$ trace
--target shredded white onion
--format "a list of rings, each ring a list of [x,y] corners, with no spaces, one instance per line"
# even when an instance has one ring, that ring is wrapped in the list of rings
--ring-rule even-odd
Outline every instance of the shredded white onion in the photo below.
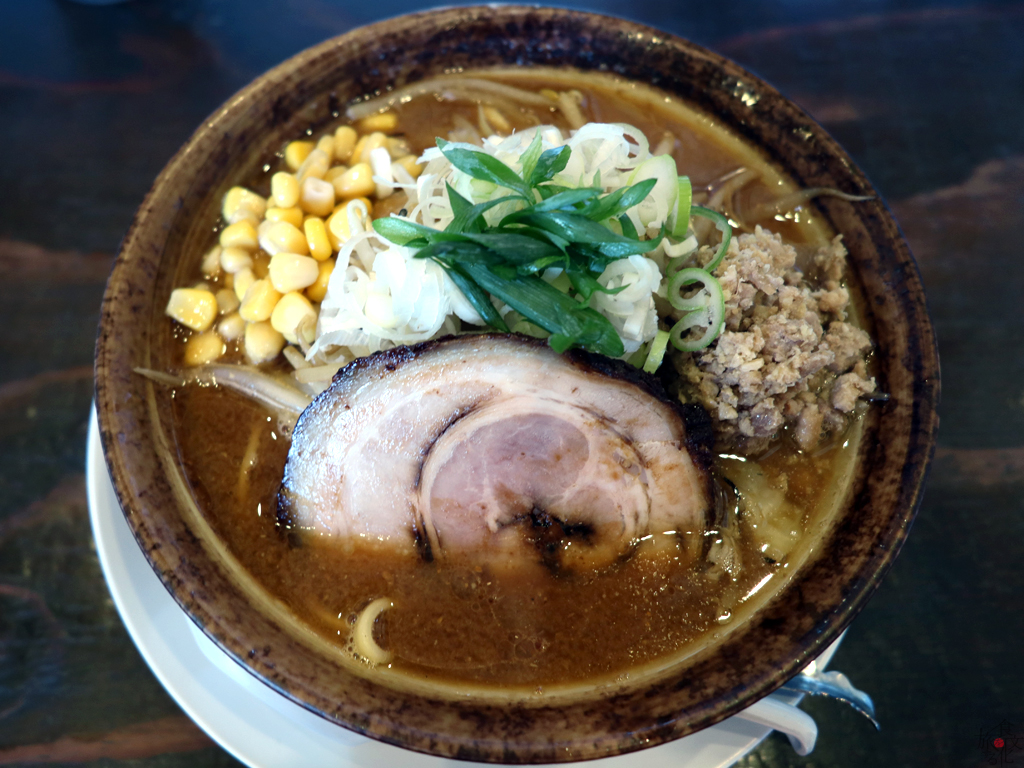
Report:
[[[606,288],[613,289],[626,286],[616,294],[595,293],[591,303],[593,307],[606,316],[619,333],[627,355],[631,355],[639,349],[642,344],[654,338],[658,329],[658,318],[653,296],[657,291],[662,281],[661,271],[653,260],[639,255],[634,255],[609,264],[597,281]]]
[[[359,350],[375,351],[395,345],[422,341],[458,328],[458,320],[480,326],[485,322],[441,267],[430,260],[413,258],[416,250],[390,243],[363,226],[368,214],[361,202],[349,205],[350,238],[343,244],[321,308],[315,340],[306,357],[314,364],[323,365],[348,359]],[[642,237],[655,237],[675,208],[677,191],[675,163],[669,156],[651,156],[648,140],[641,131],[631,125],[589,123],[566,136],[555,126],[541,125],[504,137],[495,134],[484,139],[481,146],[451,142],[451,146],[487,152],[521,174],[521,156],[539,133],[543,151],[568,145],[571,154],[564,170],[553,178],[553,183],[567,187],[598,186],[606,193],[647,178],[656,178],[655,188],[644,202],[626,213]],[[407,220],[442,230],[454,219],[446,185],[477,204],[510,195],[507,189],[475,179],[454,167],[435,146],[426,150],[417,162],[425,167],[415,182],[403,167],[388,160],[384,148],[370,155],[379,197],[403,188],[408,196]],[[604,287],[625,289],[614,295],[596,293],[590,305],[607,316],[622,338],[628,357],[657,334],[657,316],[653,297],[662,283],[662,270],[670,256],[683,255],[696,244],[685,241],[679,245],[659,244],[647,257],[636,255],[611,263],[598,280]],[[484,214],[491,226],[522,205],[516,200],[494,206]],[[497,301],[497,310],[504,316],[510,310]],[[550,269],[549,282],[560,273]]]
[[[369,158],[371,169],[373,174],[372,179],[376,184],[376,195],[378,199],[383,199],[391,195],[394,189],[392,170],[392,163],[389,151],[386,147],[378,147],[370,151]]]

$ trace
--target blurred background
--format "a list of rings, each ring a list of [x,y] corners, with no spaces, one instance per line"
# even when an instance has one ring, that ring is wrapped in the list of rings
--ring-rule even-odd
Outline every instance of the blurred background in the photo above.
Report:
[[[802,705],[820,724],[818,747],[810,757],[798,759],[784,739],[774,735],[740,763],[744,766],[968,766],[1024,762],[1024,576],[1024,345],[1017,315],[1024,276],[1024,3],[915,0],[735,0],[730,2],[597,0],[562,5],[626,17],[693,40],[741,63],[801,105],[842,143],[891,205],[920,264],[944,363],[941,439],[922,508],[904,551],[877,594],[853,625],[832,664],[875,698],[882,732],[839,703],[817,700]],[[155,175],[209,113],[252,78],[309,45],[367,23],[427,6],[404,0],[357,3],[326,0],[133,0],[105,6],[59,0],[0,2],[0,328],[0,551],[0,765],[238,766],[185,717],[144,665],[113,608],[96,559],[87,517],[83,473],[96,325],[105,280],[120,240]]]

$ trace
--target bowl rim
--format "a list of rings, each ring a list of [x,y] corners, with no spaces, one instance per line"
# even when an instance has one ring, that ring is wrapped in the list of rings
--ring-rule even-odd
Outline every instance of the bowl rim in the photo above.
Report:
[[[802,110],[744,68],[689,41],[642,24],[596,13],[533,6],[491,5],[431,9],[366,25],[311,47],[265,73],[231,97],[205,121],[158,175],[124,238],[104,294],[96,354],[96,402],[103,448],[119,502],[143,553],[177,603],[218,646],[269,686],[321,716],[374,738],[430,754],[462,759],[502,762],[556,762],[594,758],[628,752],[674,739],[722,720],[778,688],[840,634],[873,594],[904,542],[918,507],[935,445],[939,391],[938,353],[916,264],[891,214],[865,176],[832,138]],[[688,690],[704,704],[640,722],[623,714],[641,706],[642,696],[612,695],[586,705],[514,707],[499,713],[486,706],[421,698],[422,714],[410,727],[385,714],[358,714],[328,705],[289,677],[288,662],[257,653],[231,633],[233,616],[218,615],[218,599],[206,582],[217,578],[187,559],[199,543],[168,535],[168,523],[148,499],[168,498],[170,486],[153,464],[140,469],[138,451],[157,450],[145,437],[146,411],[137,403],[143,387],[122,358],[149,345],[146,322],[126,322],[152,317],[155,300],[131,280],[154,281],[170,228],[185,203],[183,193],[196,176],[195,163],[216,160],[218,137],[226,139],[254,108],[330,58],[368,49],[374,40],[421,36],[425,24],[442,37],[500,27],[535,35],[530,55],[547,56],[539,42],[555,46],[555,53],[581,63],[578,52],[557,49],[583,40],[598,53],[619,46],[623,56],[653,56],[644,71],[650,84],[728,119],[727,126],[763,150],[768,134],[784,148],[773,146],[771,159],[798,182],[823,171],[841,175],[846,190],[876,197],[852,214],[843,201],[827,200],[817,205],[829,221],[857,219],[857,227],[846,233],[851,250],[874,248],[875,262],[853,263],[870,299],[872,318],[893,311],[906,322],[898,328],[879,328],[894,347],[885,349],[886,376],[902,385],[897,398],[880,408],[875,438],[888,422],[908,430],[899,440],[880,440],[864,449],[874,458],[861,466],[846,513],[822,543],[819,557],[804,564],[784,592],[816,621],[794,621],[773,601],[707,657],[647,691],[671,703]],[[534,733],[525,721],[555,715],[574,724],[571,737],[529,743],[522,734]],[[684,92],[680,73],[658,70],[674,58],[685,60],[708,80]],[[733,674],[702,676],[709,661],[755,672],[738,691]],[[786,647],[770,669],[751,660],[753,646]],[[870,517],[872,528],[867,532],[852,517],[883,502],[893,507],[889,516]],[[846,562],[844,583],[812,584],[838,562]],[[458,725],[458,734],[436,734],[428,726],[432,710],[437,722]],[[796,145],[808,147],[807,167],[794,167]],[[853,546],[858,554],[852,564],[841,550]]]

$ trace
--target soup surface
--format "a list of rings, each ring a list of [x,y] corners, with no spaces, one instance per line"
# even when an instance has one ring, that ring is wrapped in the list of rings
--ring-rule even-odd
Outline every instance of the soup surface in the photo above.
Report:
[[[408,675],[461,688],[479,686],[541,691],[634,678],[688,656],[739,625],[778,591],[809,554],[827,525],[829,513],[844,497],[860,433],[856,415],[847,431],[813,452],[800,451],[784,434],[760,455],[718,454],[713,471],[723,499],[716,520],[710,521],[696,561],[673,531],[655,533],[638,542],[631,556],[592,572],[527,571],[498,575],[479,563],[449,558],[435,563],[398,554],[380,543],[356,542],[343,546],[333,538],[288,533],[277,524],[277,497],[290,440],[263,407],[219,387],[186,386],[174,392],[175,436],[184,470],[202,513],[245,569],[303,623],[339,649],[339,658],[376,674],[351,648],[352,631],[359,615],[372,601],[386,597],[392,605],[374,623],[373,640],[393,655],[385,674]],[[696,200],[706,199],[736,169],[753,169],[754,178],[735,191],[732,204],[749,211],[794,191],[792,184],[711,120],[651,90],[612,79],[545,72],[501,72],[491,78],[531,90],[572,88],[580,93],[580,110],[589,122],[627,122],[643,130],[653,146],[662,142],[692,181]],[[403,137],[416,152],[434,145],[435,138],[479,119],[478,104],[445,102],[428,94],[393,106]],[[803,256],[828,243],[831,234],[812,212],[801,210],[744,222],[777,231]],[[567,127],[559,113],[525,108],[504,114],[514,130],[545,122]],[[686,393],[686,384],[674,379],[674,366],[664,365],[661,374],[669,391]],[[246,182],[261,195],[269,192],[271,171]],[[401,196],[373,209],[378,217],[401,206]]]

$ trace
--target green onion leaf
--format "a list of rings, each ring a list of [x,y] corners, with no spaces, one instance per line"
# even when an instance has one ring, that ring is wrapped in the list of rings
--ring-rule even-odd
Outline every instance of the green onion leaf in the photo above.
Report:
[[[476,234],[465,234],[467,239],[484,246],[495,252],[505,260],[516,265],[528,263],[543,258],[554,257],[558,259],[564,259],[564,254],[559,248],[547,241],[516,232],[492,232]]]
[[[570,263],[565,269],[565,273],[574,290],[582,297],[585,304],[590,303],[590,297],[597,293],[604,293],[612,296],[629,288],[629,284],[615,288],[606,288],[596,281],[603,269],[591,269],[583,268],[574,263]]]
[[[551,346],[558,351],[563,351],[573,345],[578,345],[590,350],[613,357],[620,357],[625,350],[614,327],[604,316],[592,309],[586,307],[536,276],[519,276],[511,280],[501,279],[486,263],[462,263],[461,268],[483,289],[510,306],[528,320],[552,333]]]
[[[535,227],[527,226],[514,226],[501,231],[513,231],[517,233],[527,235],[539,240],[551,243],[555,247],[564,253],[573,243],[549,231]]]
[[[529,263],[523,264],[517,267],[517,273],[522,275],[535,274],[556,266],[564,266],[566,256],[562,255],[541,258]]]
[[[495,266],[501,265],[502,261],[499,256],[485,247],[471,241],[461,240],[455,241],[447,240],[433,242],[422,248],[416,253],[415,258],[431,258],[446,265],[463,265],[473,263],[480,263]]]
[[[564,211],[552,211],[542,214],[536,214],[526,213],[516,221],[551,232],[570,242],[601,245],[611,241],[620,240],[634,246],[636,243],[613,233],[608,228],[577,213],[571,213]]]
[[[481,317],[488,325],[503,332],[509,332],[508,327],[493,305],[487,292],[482,289],[460,268],[454,265],[449,265],[442,261],[435,259],[433,260],[447,270],[448,275]]]
[[[623,236],[633,240],[639,240],[639,235],[631,219],[627,215],[623,214],[617,219],[622,229]]]
[[[571,150],[567,145],[559,148],[554,148],[544,151],[538,159],[536,166],[530,175],[524,177],[530,187],[535,187],[550,180],[565,168],[571,154]]]
[[[495,184],[512,190],[532,202],[532,196],[529,188],[520,176],[498,158],[481,151],[449,146],[450,142],[437,138],[437,145],[448,160],[458,169],[475,179]]]
[[[583,306],[589,306],[589,303],[594,293],[602,290],[602,287],[595,277],[586,271],[577,269],[567,269],[566,274],[570,279],[573,289],[581,296]]]
[[[577,189],[571,189],[558,193],[526,209],[522,212],[541,213],[563,209],[574,210],[576,204],[594,199],[600,194],[601,190],[596,188],[581,188]]]
[[[652,178],[628,187],[623,187],[586,206],[580,213],[593,221],[603,221],[607,219],[617,217],[647,198],[658,181]]]
[[[506,264],[498,264],[490,267],[491,271],[497,276],[507,281],[511,281],[517,278],[519,275],[518,269],[512,265]]]
[[[664,236],[660,234],[655,238],[644,241],[632,240],[621,236],[615,240],[606,242],[598,246],[600,253],[613,259],[623,258],[632,255],[641,255],[649,252],[655,248]]]
[[[390,216],[373,220],[373,228],[380,236],[395,244],[404,246],[413,241],[430,237],[437,234],[439,231],[398,217]]]
[[[540,196],[543,201],[557,194],[568,191],[570,191],[574,188],[553,184],[543,184],[545,185],[536,186],[535,190]]]
[[[471,230],[480,231],[478,220],[480,214],[474,215],[474,206],[472,201],[462,196],[446,180],[446,185],[449,201],[453,214],[453,219],[446,228],[446,232],[462,232]]]
[[[574,289],[581,296],[584,305],[588,305],[593,294],[598,292],[613,295],[625,290],[629,284],[612,289],[606,287],[599,283],[593,275],[586,271],[571,268],[566,270],[566,274],[569,278]]]
[[[505,196],[474,205],[468,208],[461,207],[453,219],[446,228],[445,232],[470,233],[479,233],[487,226],[483,214],[488,210],[500,204],[516,200],[522,200],[517,196]],[[453,212],[455,210],[454,198],[450,197],[453,193],[462,200],[466,200],[448,185],[450,198],[453,202]]]
[[[476,204],[446,185],[454,218],[443,233],[398,218],[374,221],[375,230],[393,242],[418,247],[417,258],[430,258],[443,267],[487,324],[505,331],[508,327],[493,305],[496,299],[514,310],[513,325],[542,329],[550,335],[549,344],[559,352],[576,345],[614,357],[623,356],[624,344],[609,319],[588,305],[595,293],[616,294],[628,287],[606,288],[597,279],[613,261],[653,251],[669,229],[665,226],[655,239],[642,240],[627,212],[649,197],[663,176],[674,183],[677,178],[671,158],[660,158],[644,173],[650,177],[603,196],[598,178],[591,187],[571,188],[550,181],[566,168],[571,151],[567,146],[544,151],[539,133],[520,157],[522,176],[491,154],[438,139],[437,146],[454,167],[473,178],[470,188],[487,187],[473,194],[491,194],[496,185],[510,190],[513,194]],[[720,285],[707,271],[685,269],[670,280],[677,308],[685,314],[671,332],[660,331],[656,344],[645,345],[640,361],[656,370],[668,341],[684,349],[717,335],[725,318]],[[679,190],[672,231],[689,221],[691,192],[685,177],[678,177]],[[496,206],[509,203],[512,210],[497,226],[489,225],[484,214]],[[697,281],[703,286],[695,295],[683,300],[681,290]],[[563,270],[552,284],[540,275],[554,266]],[[687,332],[698,325],[709,328],[695,343]],[[659,172],[671,162],[674,171],[668,176]],[[731,230],[722,230],[726,248]],[[724,216],[709,211],[708,218]]]
[[[542,141],[539,129],[535,134],[529,146],[520,157],[522,169],[522,177],[531,186],[536,186],[530,182],[542,151]]]

